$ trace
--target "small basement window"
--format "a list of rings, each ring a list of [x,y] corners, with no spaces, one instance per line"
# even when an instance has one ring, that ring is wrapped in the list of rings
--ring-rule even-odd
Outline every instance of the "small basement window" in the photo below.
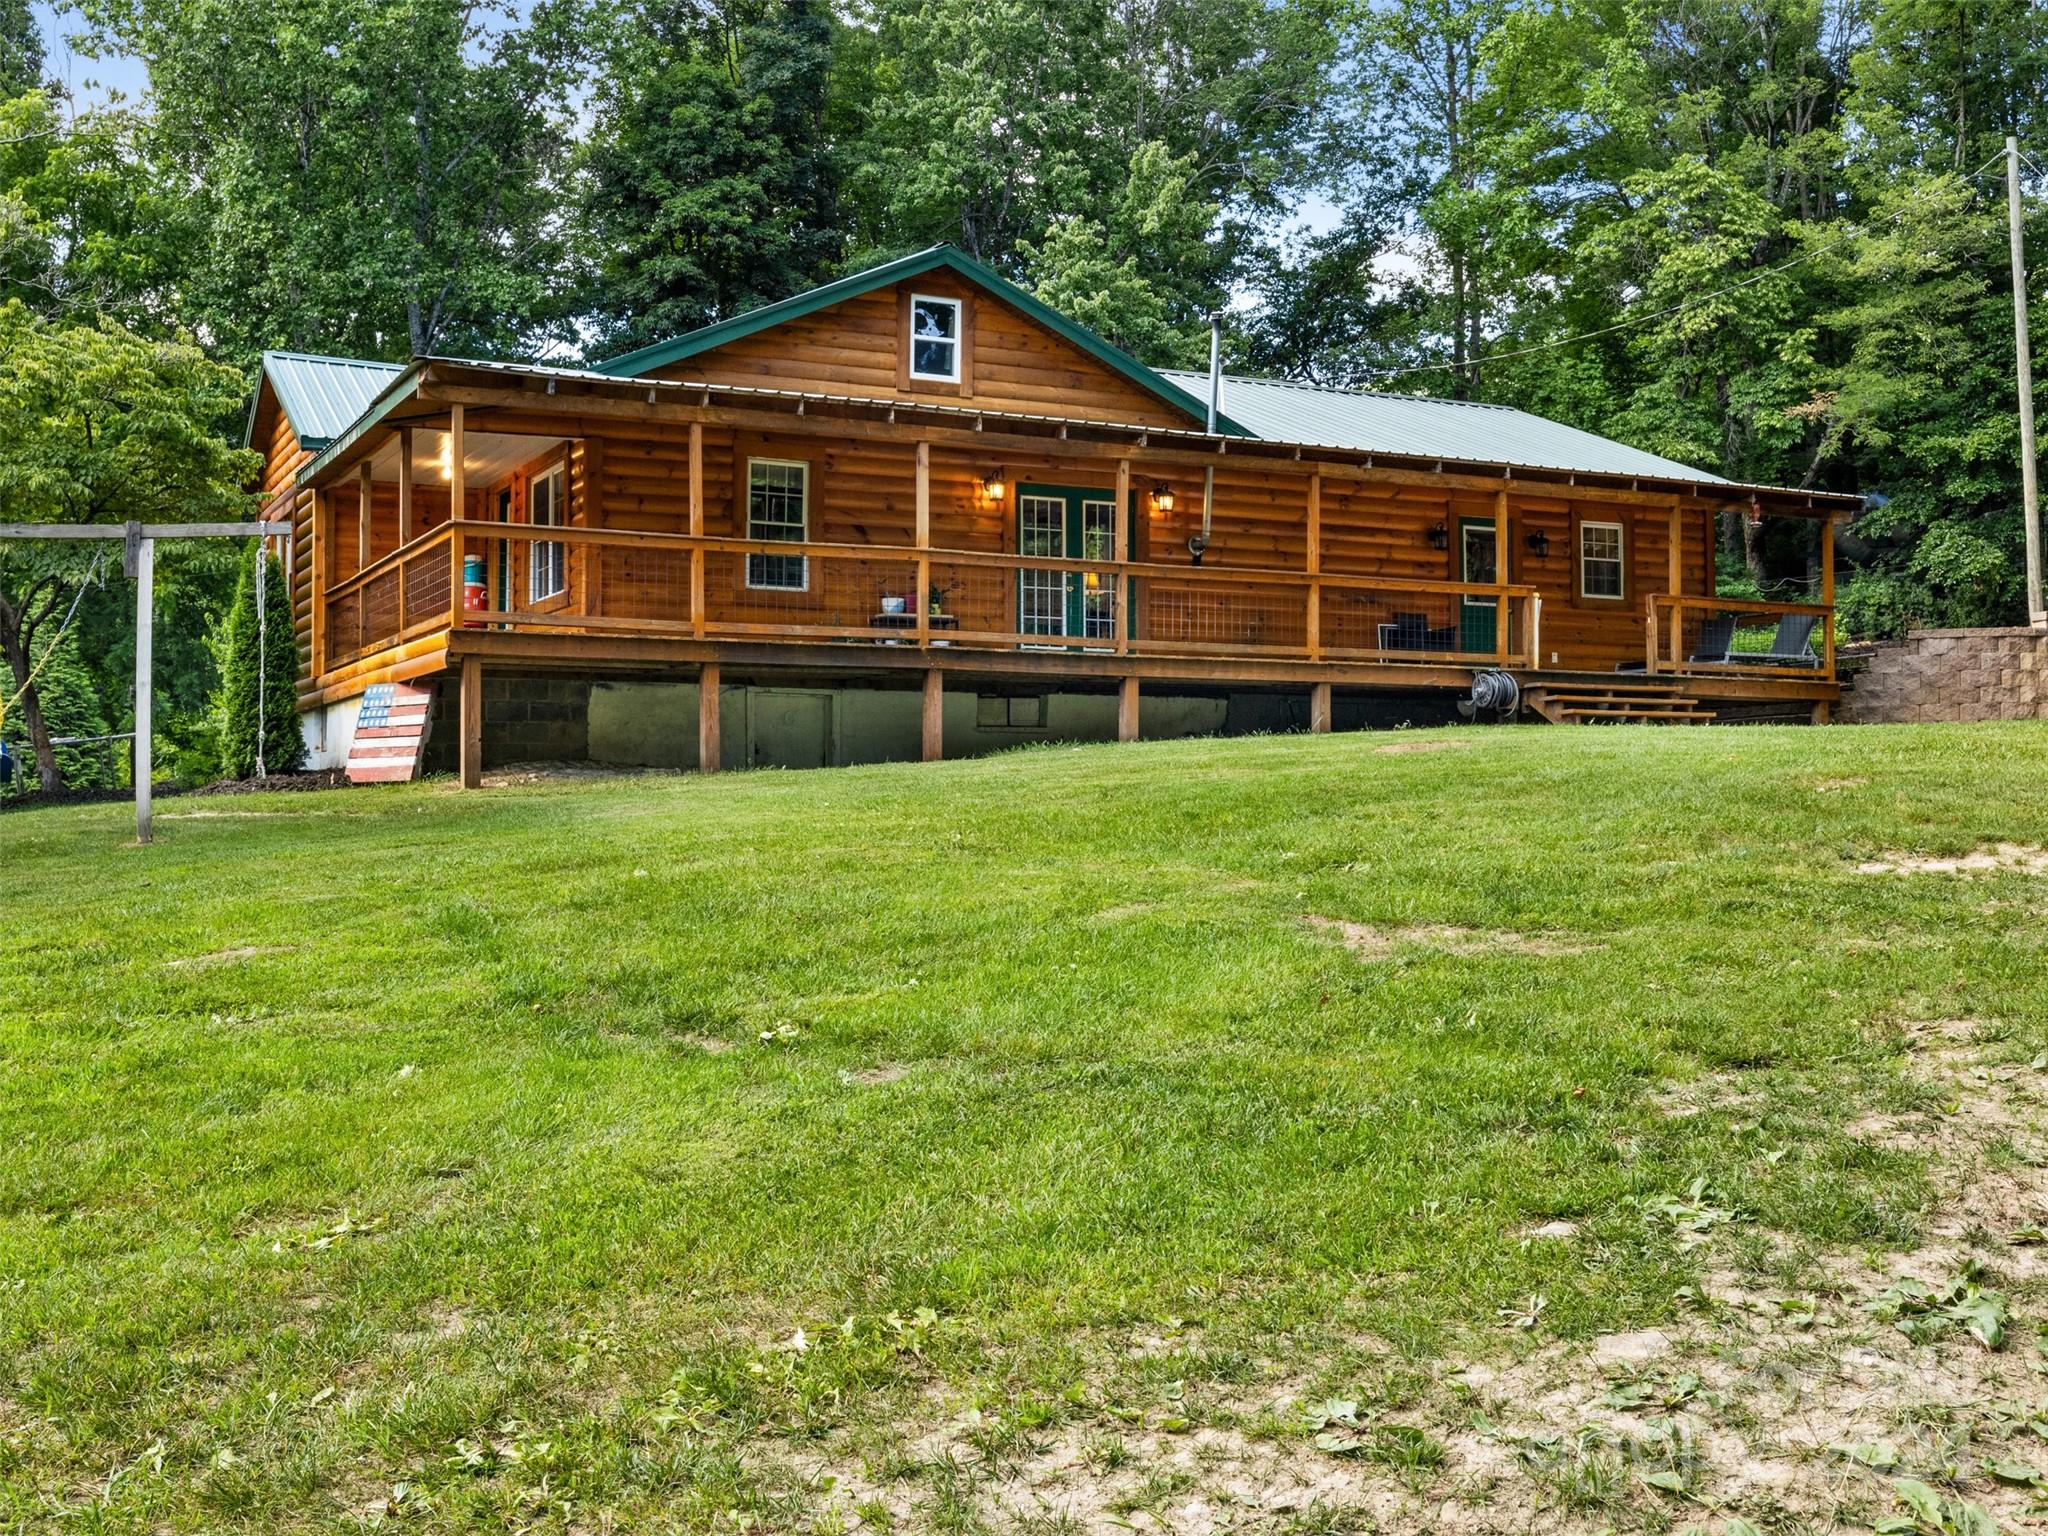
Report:
[[[748,459],[748,540],[802,543],[808,538],[808,464],[800,461]],[[807,559],[800,555],[749,553],[746,557],[745,585],[750,588],[807,591]]]
[[[958,383],[962,375],[960,358],[962,305],[959,300],[914,294],[910,301],[910,348],[909,371],[911,378]]]
[[[1624,598],[1624,546],[1623,527],[1620,523],[1583,522],[1580,526],[1579,537],[1580,593],[1585,598],[1618,600]]]
[[[1006,729],[1042,729],[1044,724],[1046,699],[1043,695],[1011,696],[977,695],[977,725],[983,728]]]

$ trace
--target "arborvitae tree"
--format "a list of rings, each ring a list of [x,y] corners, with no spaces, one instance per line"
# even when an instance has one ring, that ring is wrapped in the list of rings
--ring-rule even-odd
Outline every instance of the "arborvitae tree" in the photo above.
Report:
[[[216,698],[221,768],[229,777],[246,778],[254,774],[258,758],[259,696],[262,721],[262,755],[266,772],[294,772],[303,761],[304,746],[295,709],[296,655],[290,604],[281,564],[275,556],[266,556],[264,643],[259,646],[254,572],[256,557],[254,551],[243,564],[234,601],[214,639],[221,684]],[[259,691],[259,669],[268,670]]]

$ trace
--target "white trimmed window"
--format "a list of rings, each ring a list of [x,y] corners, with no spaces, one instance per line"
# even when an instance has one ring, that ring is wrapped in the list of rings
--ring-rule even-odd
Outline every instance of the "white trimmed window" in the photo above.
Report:
[[[529,567],[529,603],[536,603],[563,593],[567,590],[566,543],[536,540],[532,543]],[[534,477],[529,486],[529,520],[535,527],[560,527],[567,523],[566,476],[561,465]]]
[[[1589,522],[1580,523],[1579,540],[1580,591],[1584,598],[1618,600],[1624,598],[1624,532],[1621,523]]]
[[[805,462],[749,458],[747,536],[750,540],[803,543],[808,537],[808,466]],[[802,555],[747,554],[745,582],[749,588],[803,591],[807,589],[807,559]]]
[[[956,382],[961,379],[961,302],[955,299],[913,294],[910,301],[910,343],[909,375],[915,379]]]

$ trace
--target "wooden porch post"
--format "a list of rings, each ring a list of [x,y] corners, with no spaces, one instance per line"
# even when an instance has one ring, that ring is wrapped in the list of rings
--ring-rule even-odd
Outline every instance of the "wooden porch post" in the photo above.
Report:
[[[1312,662],[1322,659],[1321,584],[1319,580],[1322,558],[1321,476],[1318,472],[1311,475],[1308,488],[1305,567],[1309,577],[1306,608],[1307,650]]]
[[[928,646],[930,635],[930,560],[927,552],[930,547],[930,442],[921,440],[915,446],[915,545],[919,552],[916,562],[916,610],[915,627],[917,644],[922,648]]]
[[[1329,733],[1332,728],[1332,685],[1326,682],[1313,684],[1310,693],[1310,728],[1312,733],[1321,734]]]
[[[358,477],[359,510],[358,517],[358,553],[357,572],[363,571],[373,560],[373,490],[372,465],[367,456],[359,466]]]
[[[331,582],[333,531],[331,524],[329,492],[316,486],[312,491],[311,526],[312,531],[311,574],[312,595],[310,649],[310,674],[316,679],[326,671],[327,635],[327,592]]]
[[[691,422],[689,434],[689,532],[694,539],[704,535],[705,511],[703,480],[703,428],[701,422]],[[694,633],[700,639],[707,633],[707,619],[705,608],[705,553],[700,544],[690,550],[690,610]],[[714,704],[712,714],[714,733],[716,728],[716,712]],[[712,676],[716,678],[716,668],[712,667]]]
[[[943,757],[943,673],[935,667],[926,671],[923,682],[921,726],[921,759],[926,762],[940,761]]]
[[[1140,739],[1140,679],[1135,676],[1126,676],[1120,681],[1118,699],[1118,739],[1122,742],[1134,742]]]
[[[721,675],[719,663],[707,662],[700,667],[699,686],[700,692],[698,729],[699,770],[704,773],[717,773],[722,767],[722,753],[720,699]]]
[[[450,407],[449,436],[450,522],[462,520],[466,515],[466,501],[464,407],[460,403]],[[450,629],[461,628],[464,605],[464,541],[459,531],[452,531],[449,540],[450,578]]]
[[[398,485],[398,499],[399,541],[401,545],[410,542],[416,535],[413,485],[414,471],[414,440],[412,427],[401,427],[398,433],[399,474]]]
[[[1830,515],[1819,523],[1821,583],[1820,600],[1827,610],[1822,620],[1823,634],[1823,673],[1830,680],[1834,680],[1836,664],[1835,563],[1834,517]],[[1824,701],[1815,704],[1814,724],[1827,724],[1829,717],[1829,705]]]
[[[1496,582],[1504,585],[1510,580],[1509,513],[1508,491],[1504,487],[1496,493],[1494,525],[1496,542]],[[1496,659],[1504,663],[1508,656],[1508,599],[1503,595],[1496,597],[1495,645]]]
[[[1683,506],[1675,499],[1669,513],[1668,536],[1668,591],[1675,600],[1682,595],[1683,577],[1682,537],[1683,531]],[[1674,600],[1670,620],[1669,655],[1675,666],[1682,653],[1682,606]]]
[[[481,787],[483,709],[481,659],[473,655],[462,658],[460,677],[460,738],[459,755],[461,788],[476,789]]]
[[[1117,460],[1115,487],[1116,508],[1112,525],[1115,532],[1111,553],[1122,562],[1134,561],[1135,512],[1131,492],[1131,462],[1127,457]],[[1130,618],[1131,583],[1127,572],[1119,572],[1112,577],[1114,648],[1119,655],[1128,653],[1132,626]]]

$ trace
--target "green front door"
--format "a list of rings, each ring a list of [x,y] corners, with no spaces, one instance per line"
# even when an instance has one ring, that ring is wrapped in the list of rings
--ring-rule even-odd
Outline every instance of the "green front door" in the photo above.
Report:
[[[1499,576],[1496,525],[1491,519],[1466,518],[1459,521],[1460,580],[1467,584],[1498,584]],[[1497,618],[1496,598],[1465,595],[1460,602],[1459,650],[1466,653],[1491,654],[1496,650]]]
[[[1110,562],[1118,557],[1114,495],[1106,490],[1023,485],[1018,488],[1018,551],[1024,557]],[[1116,596],[1113,578],[1090,572],[1029,569],[1020,571],[1018,581],[1018,630],[1020,634],[1107,640],[1114,638]]]

